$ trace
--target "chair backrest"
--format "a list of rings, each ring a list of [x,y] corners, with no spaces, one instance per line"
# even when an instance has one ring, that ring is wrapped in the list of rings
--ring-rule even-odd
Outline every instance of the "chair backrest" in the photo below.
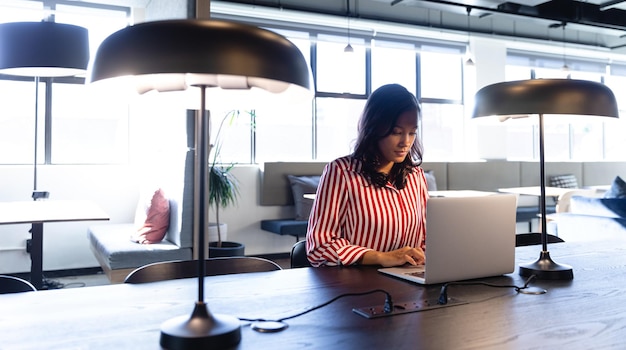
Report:
[[[534,245],[538,245],[542,244],[541,235],[540,233],[517,233],[516,236],[516,247]],[[564,240],[556,236],[549,234],[546,235],[547,243],[559,243],[564,242]]]
[[[311,267],[311,264],[307,258],[306,247],[306,241],[302,240],[293,245],[291,250],[290,257],[291,268]]]
[[[6,275],[0,275],[0,294],[16,293],[21,292],[37,291],[37,289],[29,282],[23,279],[17,277]]]
[[[178,260],[153,263],[138,268],[131,272],[126,278],[124,283],[132,283],[134,284],[176,279],[189,278],[198,276],[198,260]],[[224,257],[210,258],[205,260],[205,276],[210,276],[241,273],[258,272],[281,270],[280,266],[274,262],[266,259],[254,257],[236,256],[238,257]]]

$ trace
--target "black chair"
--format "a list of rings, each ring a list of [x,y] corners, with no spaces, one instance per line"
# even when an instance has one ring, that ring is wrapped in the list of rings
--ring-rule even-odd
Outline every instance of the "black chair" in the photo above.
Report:
[[[516,247],[522,246],[537,245],[542,244],[541,237],[541,233],[524,233],[520,234],[516,234]],[[564,242],[564,240],[556,236],[547,233],[547,243],[560,243]]]
[[[291,268],[311,267],[311,265],[307,258],[306,247],[306,241],[302,240],[293,245],[290,255],[290,260]]]
[[[130,283],[134,284],[186,278],[198,277],[198,260],[178,260],[153,263],[138,268],[131,272],[125,279],[124,283]],[[205,260],[205,276],[210,276],[241,273],[274,271],[283,269],[279,265],[272,261],[266,259],[254,257],[237,256],[235,257],[224,257],[210,258]]]
[[[23,279],[17,277],[6,275],[0,275],[0,294],[16,293],[23,292],[37,291],[37,289],[29,282]]]

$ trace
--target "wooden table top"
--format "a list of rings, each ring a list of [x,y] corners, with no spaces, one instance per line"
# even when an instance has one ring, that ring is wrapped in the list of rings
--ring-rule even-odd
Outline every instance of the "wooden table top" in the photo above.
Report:
[[[518,294],[511,289],[450,285],[448,296],[464,300],[468,304],[369,320],[355,313],[351,309],[383,304],[383,294],[343,298],[325,307],[287,321],[289,327],[280,333],[257,333],[245,322],[242,327],[242,340],[237,349],[523,349],[558,348],[577,349],[622,348],[626,337],[626,240],[581,244],[567,243],[549,245],[554,260],[574,267],[574,281],[537,281],[531,285],[548,289],[547,294],[537,295]],[[33,292],[0,296],[0,349],[159,349],[160,324],[173,317],[190,314],[196,295],[197,281],[192,279],[134,285],[126,284]],[[383,275],[370,267],[303,268],[269,272],[207,277],[205,295],[211,312],[245,318],[276,319],[297,313],[327,301],[341,294],[383,289],[392,294],[395,302],[432,300],[438,297],[441,285],[421,286]],[[531,262],[539,256],[540,246],[517,247],[517,260],[521,263]],[[517,273],[483,280],[493,283],[523,285],[524,279]]]
[[[0,202],[0,224],[12,224],[33,223],[56,222],[80,221],[103,220],[109,220],[108,214],[101,209],[98,205],[91,201],[83,200],[40,200],[38,201],[24,201]]]

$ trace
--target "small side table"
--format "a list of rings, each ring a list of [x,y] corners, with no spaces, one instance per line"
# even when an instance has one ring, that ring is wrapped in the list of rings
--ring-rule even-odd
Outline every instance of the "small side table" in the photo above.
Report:
[[[26,201],[0,202],[0,224],[8,225],[11,224],[31,224],[32,243],[30,252],[31,256],[31,263],[30,282],[38,289],[43,288],[43,224],[49,222],[93,221],[100,220],[109,220],[109,216],[92,201],[80,200],[41,200],[37,201]]]

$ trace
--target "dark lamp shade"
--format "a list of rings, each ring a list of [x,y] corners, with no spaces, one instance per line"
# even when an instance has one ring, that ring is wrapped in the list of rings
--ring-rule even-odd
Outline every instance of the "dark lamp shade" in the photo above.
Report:
[[[611,90],[603,84],[584,80],[560,79],[534,79],[530,80],[503,82],[490,85],[482,88],[475,94],[475,106],[472,118],[492,116],[501,116],[501,119],[520,117],[539,114],[550,115],[586,115],[590,116],[619,117],[616,98]]]
[[[279,93],[295,89],[304,91],[308,96],[312,89],[312,78],[309,67],[299,49],[287,39],[273,32],[247,25],[223,21],[195,19],[191,20],[174,20],[147,22],[125,28],[113,34],[103,41],[96,54],[91,67],[88,79],[91,82],[124,77],[131,79],[133,88],[140,94],[153,90],[162,91],[184,90],[191,86],[219,87],[225,90],[258,88],[272,92]]]
[[[89,47],[88,32],[85,28],[73,25],[51,22],[11,22],[0,24],[0,73],[10,75],[34,77],[54,77],[71,76],[83,73],[87,70],[89,59]]]

